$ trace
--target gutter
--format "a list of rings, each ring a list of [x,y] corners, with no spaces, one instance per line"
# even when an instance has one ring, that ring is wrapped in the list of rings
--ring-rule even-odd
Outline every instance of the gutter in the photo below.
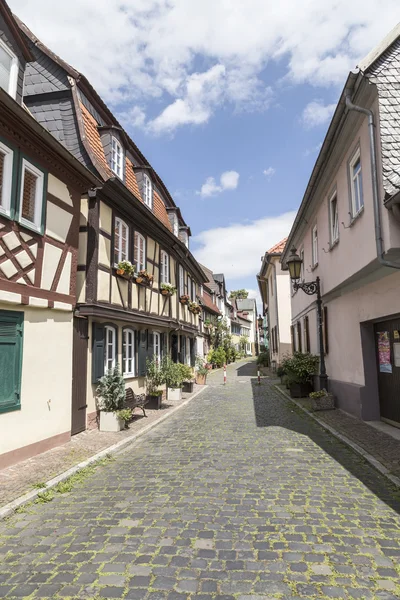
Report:
[[[368,117],[368,122],[370,149],[371,167],[373,200],[374,218],[375,237],[377,256],[378,262],[383,266],[396,269],[400,269],[400,263],[398,263],[385,259],[385,255],[382,232],[381,215],[379,199],[378,180],[375,133],[376,127],[374,113],[370,110],[355,104],[351,100],[351,93],[347,89],[345,100],[347,109],[356,111],[365,115]]]

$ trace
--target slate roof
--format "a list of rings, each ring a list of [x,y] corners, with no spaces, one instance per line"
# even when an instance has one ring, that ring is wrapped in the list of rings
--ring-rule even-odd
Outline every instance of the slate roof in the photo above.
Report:
[[[280,254],[282,253],[284,249],[288,238],[286,237],[267,251],[266,254]]]
[[[239,311],[250,311],[255,310],[256,312],[255,305],[255,300],[253,299],[236,299],[236,304],[238,312]]]
[[[392,44],[367,70],[365,74],[369,81],[377,86],[379,102],[380,130],[383,179],[384,189],[389,196],[396,194],[400,189],[400,38],[396,39]]]

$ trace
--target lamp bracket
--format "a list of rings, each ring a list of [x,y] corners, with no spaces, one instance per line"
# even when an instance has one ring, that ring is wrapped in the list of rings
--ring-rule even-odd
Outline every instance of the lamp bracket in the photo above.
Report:
[[[312,281],[314,282],[302,282],[294,283],[294,288],[297,292],[298,289],[302,289],[307,295],[312,295],[316,294],[318,290],[318,286],[317,281]]]

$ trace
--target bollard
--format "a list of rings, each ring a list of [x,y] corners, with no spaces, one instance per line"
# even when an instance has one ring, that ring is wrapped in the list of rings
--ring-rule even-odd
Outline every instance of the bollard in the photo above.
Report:
[[[226,364],[224,364],[224,386],[226,383],[227,376],[226,371]]]
[[[257,372],[258,380],[258,385],[262,384],[261,383],[260,378],[260,372],[259,368]]]

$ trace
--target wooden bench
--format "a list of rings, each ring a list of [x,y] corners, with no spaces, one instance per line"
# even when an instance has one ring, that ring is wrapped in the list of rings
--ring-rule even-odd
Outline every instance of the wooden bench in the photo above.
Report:
[[[124,408],[130,408],[132,411],[137,407],[141,408],[143,412],[144,417],[147,417],[145,410],[145,406],[149,400],[145,394],[135,394],[132,389],[128,387],[126,390],[126,394],[124,404]]]

